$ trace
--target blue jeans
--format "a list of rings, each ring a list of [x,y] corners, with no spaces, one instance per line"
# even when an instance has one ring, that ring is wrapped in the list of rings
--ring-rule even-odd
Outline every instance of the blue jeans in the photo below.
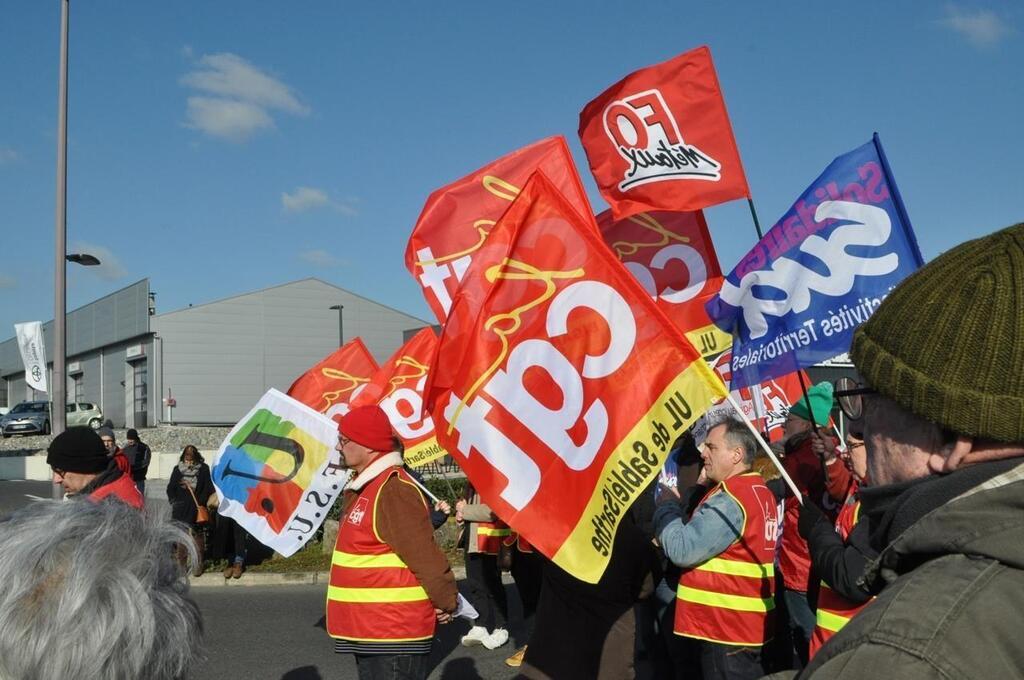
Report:
[[[715,643],[707,641],[700,641],[700,652],[701,670],[703,680],[755,680],[762,677],[764,673],[761,662],[761,647],[743,647]]]
[[[427,673],[427,663],[429,656],[425,654],[406,655],[371,655],[355,654],[359,680],[425,680]]]
[[[787,589],[783,593],[789,617],[789,625],[792,633],[793,643],[800,669],[807,665],[809,642],[816,624],[815,612],[810,608],[806,593]]]

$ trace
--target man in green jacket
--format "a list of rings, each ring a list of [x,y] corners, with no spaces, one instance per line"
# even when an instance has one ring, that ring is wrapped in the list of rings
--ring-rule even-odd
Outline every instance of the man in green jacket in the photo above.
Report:
[[[936,259],[899,285],[855,335],[850,356],[865,381],[863,388],[839,396],[857,417],[851,428],[866,441],[871,486],[861,491],[862,513],[870,524],[872,546],[881,554],[867,565],[861,582],[879,596],[820,650],[799,678],[1024,678],[1024,447],[1024,223],[1001,231],[960,245]]]

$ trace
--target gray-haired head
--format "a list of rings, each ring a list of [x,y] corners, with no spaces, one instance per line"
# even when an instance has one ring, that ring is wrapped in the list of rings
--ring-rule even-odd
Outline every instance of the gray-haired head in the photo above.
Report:
[[[4,582],[0,592],[0,676],[3,680],[85,678],[172,680],[186,675],[201,655],[202,621],[197,607],[187,594],[186,566],[174,559],[182,545],[189,551],[189,564],[195,561],[194,545],[185,529],[169,520],[166,508],[141,512],[115,499],[97,503],[89,501],[67,502],[38,501],[0,522],[0,571]]]
[[[758,442],[744,422],[735,417],[730,416],[723,418],[714,424],[714,427],[721,425],[725,427],[724,435],[729,446],[742,448],[744,456],[744,462],[748,465],[753,464],[758,448]]]

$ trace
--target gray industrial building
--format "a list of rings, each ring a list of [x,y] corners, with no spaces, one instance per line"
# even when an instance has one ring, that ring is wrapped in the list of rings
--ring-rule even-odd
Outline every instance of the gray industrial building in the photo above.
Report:
[[[67,314],[67,401],[96,403],[117,427],[144,427],[162,423],[197,424],[234,424],[271,386],[284,391],[303,372],[339,346],[339,312],[330,307],[342,305],[345,339],[360,336],[379,364],[386,360],[403,342],[404,333],[429,323],[315,278],[310,278],[156,315],[148,279],[144,279]],[[27,386],[15,337],[0,344],[0,405],[14,405],[25,399],[46,398]],[[44,324],[45,348],[52,363],[52,321]]]

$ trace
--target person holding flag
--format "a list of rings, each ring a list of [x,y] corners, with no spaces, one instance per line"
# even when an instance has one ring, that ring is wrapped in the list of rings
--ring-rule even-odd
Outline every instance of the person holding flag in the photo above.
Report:
[[[858,493],[860,486],[867,483],[867,468],[865,443],[848,433],[844,461],[854,478],[847,496],[834,523],[830,523],[825,515],[811,502],[801,508],[799,526],[800,535],[807,541],[813,569],[821,579],[815,612],[816,624],[810,643],[809,658],[813,659],[819,649],[873,598],[858,583],[868,562],[878,556],[870,544],[868,523],[859,521],[861,517],[861,505]],[[819,439],[814,442],[815,452],[827,457],[835,453],[834,447],[829,451],[828,441]]]
[[[434,541],[428,504],[419,488],[404,469],[400,445],[383,410],[375,404],[354,408],[340,418],[337,449],[355,476],[344,491],[339,532],[333,556],[327,598],[327,633],[336,640],[336,652],[355,654],[360,679],[403,678],[424,678],[436,624],[450,622],[458,604],[454,577],[447,560]]]
[[[851,482],[851,475],[835,455],[837,441],[828,429],[830,414],[834,401],[832,383],[822,382],[807,389],[807,396],[792,404],[784,426],[783,466],[802,492],[803,504],[791,494],[786,495],[778,562],[782,577],[787,612],[798,665],[802,667],[807,663],[809,643],[816,623],[813,602],[817,579],[812,579],[812,566],[807,543],[797,529],[802,505],[813,505],[826,515],[830,523],[835,521],[839,505],[846,496]],[[825,442],[824,450],[831,452],[830,458],[819,456],[814,449],[816,440]]]
[[[669,560],[683,570],[678,583],[674,628],[675,635],[695,641],[703,680],[757,678],[763,675],[761,655],[763,645],[771,638],[775,592],[774,569],[776,545],[780,524],[774,495],[765,485],[761,475],[750,471],[758,445],[747,426],[732,417],[710,428],[702,454],[705,469],[700,477],[713,484],[685,522],[683,506],[671,500],[660,504],[654,516],[655,535]]]

